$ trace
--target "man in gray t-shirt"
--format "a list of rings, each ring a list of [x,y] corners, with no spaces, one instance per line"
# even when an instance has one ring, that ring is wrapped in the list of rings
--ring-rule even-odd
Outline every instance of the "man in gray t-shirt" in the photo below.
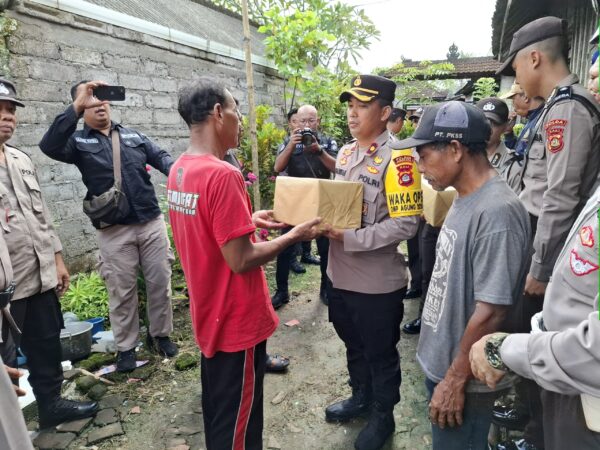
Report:
[[[433,450],[486,449],[493,404],[498,391],[508,386],[509,380],[493,392],[486,386],[473,380],[468,357],[471,345],[490,330],[500,330],[514,300],[522,293],[530,232],[528,214],[514,193],[492,167],[486,155],[486,142],[490,136],[490,125],[480,109],[462,102],[447,102],[426,109],[412,138],[402,141],[395,146],[401,148],[416,147],[420,157],[419,170],[434,188],[441,190],[452,185],[458,193],[439,235],[436,251],[436,260],[423,313],[417,357],[426,375],[426,382],[430,395],[429,413],[432,424]]]

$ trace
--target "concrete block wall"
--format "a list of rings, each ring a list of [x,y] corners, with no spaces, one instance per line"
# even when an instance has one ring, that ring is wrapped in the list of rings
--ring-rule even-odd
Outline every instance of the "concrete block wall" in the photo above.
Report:
[[[51,160],[41,153],[37,145],[54,118],[70,104],[70,87],[77,81],[85,79],[101,79],[110,84],[124,85],[127,91],[127,101],[112,105],[112,119],[145,134],[175,156],[185,150],[187,143],[187,128],[176,111],[178,89],[196,76],[209,75],[224,80],[241,103],[243,112],[247,112],[244,62],[216,55],[135,32],[35,4],[24,2],[6,14],[18,21],[18,31],[7,41],[11,56],[9,77],[15,81],[20,97],[27,106],[18,110],[19,125],[11,143],[31,155],[38,170],[42,190],[54,219],[54,223],[63,244],[66,260],[72,272],[88,269],[97,262],[95,231],[82,211],[81,203],[86,191],[76,167]],[[257,101],[270,104],[280,111],[283,83],[271,69],[255,65],[255,77],[257,81]],[[151,174],[158,196],[164,195],[165,176],[152,169]]]

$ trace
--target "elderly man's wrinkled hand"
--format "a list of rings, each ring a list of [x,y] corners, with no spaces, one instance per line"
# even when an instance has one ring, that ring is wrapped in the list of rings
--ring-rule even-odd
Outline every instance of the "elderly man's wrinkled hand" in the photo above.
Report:
[[[332,225],[328,224],[324,224],[322,227],[322,231],[323,235],[329,239],[336,240],[343,242],[344,240],[344,230],[336,228],[333,228]]]
[[[490,365],[485,353],[485,348],[488,338],[492,336],[492,334],[488,334],[472,345],[469,355],[472,373],[479,380],[485,383],[490,389],[495,389],[497,383],[503,378],[506,373],[505,371],[499,370],[494,368]]]

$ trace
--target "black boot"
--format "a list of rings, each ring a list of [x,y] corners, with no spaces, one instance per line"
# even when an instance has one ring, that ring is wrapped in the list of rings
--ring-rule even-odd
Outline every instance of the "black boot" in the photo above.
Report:
[[[372,409],[368,424],[359,434],[355,442],[354,446],[356,450],[378,450],[382,448],[386,442],[393,434],[395,427],[393,412],[393,408],[385,408],[378,403],[374,403]]]
[[[421,325],[421,318],[419,317],[415,319],[414,320],[407,323],[402,327],[403,331],[408,334],[418,334],[420,333]]]
[[[272,303],[274,309],[277,309],[284,305],[284,304],[289,303],[289,295],[287,291],[283,291],[277,290],[275,294],[271,299]]]
[[[319,258],[315,256],[310,253],[303,253],[301,257],[301,258],[300,262],[306,264],[320,265],[320,258]]]
[[[65,422],[73,421],[92,416],[98,411],[99,407],[97,402],[79,402],[57,397],[48,401],[38,400],[39,426],[42,429],[55,426]]]
[[[294,257],[290,265],[290,270],[295,273],[298,274],[302,274],[306,272],[306,270],[304,266],[297,261],[295,257]]]
[[[366,388],[355,388],[351,397],[342,401],[332,404],[326,408],[326,421],[331,422],[345,422],[355,418],[367,415],[371,408],[372,399],[370,393],[368,395]]]
[[[170,340],[169,336],[159,336],[153,337],[148,333],[146,337],[146,342],[149,350],[153,351],[157,353],[162,356],[170,358],[176,356],[178,353],[178,346]]]

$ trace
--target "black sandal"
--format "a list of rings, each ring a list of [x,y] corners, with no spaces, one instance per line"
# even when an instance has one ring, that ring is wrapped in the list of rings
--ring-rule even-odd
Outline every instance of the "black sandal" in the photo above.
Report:
[[[267,354],[266,368],[266,372],[282,372],[286,371],[288,366],[289,366],[290,360],[283,356],[276,354],[271,355]]]

